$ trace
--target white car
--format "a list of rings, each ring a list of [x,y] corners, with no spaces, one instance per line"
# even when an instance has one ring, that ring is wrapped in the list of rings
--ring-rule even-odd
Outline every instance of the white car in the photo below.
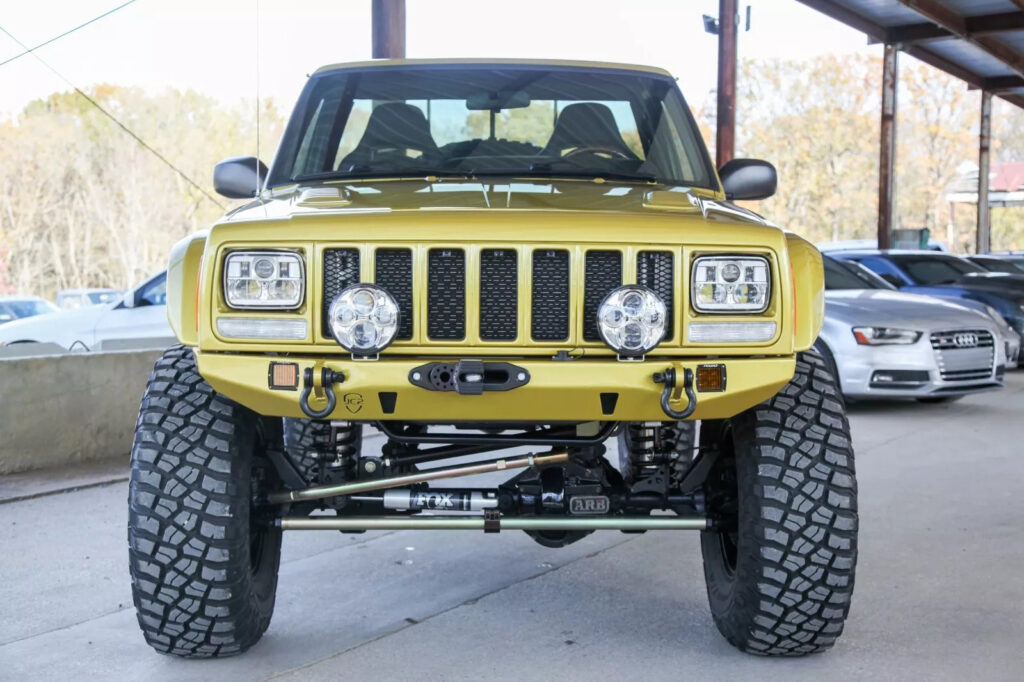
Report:
[[[166,316],[166,272],[161,272],[113,302],[94,306],[52,313],[10,323],[0,326],[0,346],[21,343],[54,343],[66,349],[88,351],[125,342],[135,345],[152,343],[153,348],[173,344],[173,334]]]
[[[54,304],[47,300],[34,296],[0,295],[0,325],[17,320],[55,312],[59,310]]]
[[[110,288],[88,288],[86,289],[71,289],[59,291],[56,298],[57,306],[62,309],[74,309],[121,301],[122,293]]]

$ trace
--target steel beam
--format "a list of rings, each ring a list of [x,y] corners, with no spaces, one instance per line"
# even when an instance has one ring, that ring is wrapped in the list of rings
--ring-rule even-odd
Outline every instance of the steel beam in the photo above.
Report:
[[[882,90],[882,104],[880,130],[879,187],[877,240],[879,249],[892,248],[893,210],[895,196],[895,163],[896,147],[898,71],[898,48],[892,44],[886,44],[884,48]]]
[[[987,15],[965,16],[963,23],[965,36],[975,38],[1015,31],[1024,29],[1024,12],[1015,11]],[[930,21],[911,24],[893,26],[885,28],[885,40],[869,40],[870,43],[888,42],[901,44],[905,46],[915,43],[957,38],[961,37],[944,27]]]
[[[734,158],[735,146],[735,104],[738,20],[737,0],[719,0],[718,67],[716,130],[716,163],[719,167]]]
[[[980,87],[971,86],[969,89],[981,89],[996,94],[1010,92],[1017,89],[1024,89],[1024,77],[1016,76],[1000,76],[998,77],[993,77],[983,80]]]
[[[377,59],[397,59],[404,58],[406,53],[406,9],[405,0],[372,0],[372,58]]]
[[[979,161],[978,184],[977,218],[976,253],[988,253],[991,249],[989,190],[990,156],[991,122],[991,105],[992,93],[983,90],[981,101],[981,111],[979,141]]]

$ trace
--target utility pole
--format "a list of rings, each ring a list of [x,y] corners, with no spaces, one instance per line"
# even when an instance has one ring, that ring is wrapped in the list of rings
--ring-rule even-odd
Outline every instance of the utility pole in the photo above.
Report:
[[[372,0],[372,58],[377,59],[400,59],[405,57],[406,51],[406,7],[405,0]]]

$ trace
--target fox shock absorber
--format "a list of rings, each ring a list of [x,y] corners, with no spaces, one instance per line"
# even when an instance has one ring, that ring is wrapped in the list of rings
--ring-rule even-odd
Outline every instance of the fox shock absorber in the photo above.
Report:
[[[458,490],[401,488],[385,490],[382,496],[353,496],[354,501],[382,503],[384,509],[402,511],[480,511],[497,508],[499,504],[498,496],[494,491],[478,490]]]

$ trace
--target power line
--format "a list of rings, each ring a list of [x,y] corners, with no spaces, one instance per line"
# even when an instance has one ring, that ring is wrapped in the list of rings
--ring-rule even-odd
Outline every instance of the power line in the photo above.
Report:
[[[47,62],[31,49],[27,47],[7,30],[0,25],[0,31],[6,35],[34,57],[44,66],[86,100],[136,141],[140,145],[150,152],[208,199],[223,210],[225,206],[164,156],[102,106],[93,98],[84,92]]]
[[[29,49],[22,45],[24,51],[3,61],[0,61],[0,67],[14,61],[81,29],[115,12],[136,2],[136,0],[129,0],[85,22],[35,46]]]

